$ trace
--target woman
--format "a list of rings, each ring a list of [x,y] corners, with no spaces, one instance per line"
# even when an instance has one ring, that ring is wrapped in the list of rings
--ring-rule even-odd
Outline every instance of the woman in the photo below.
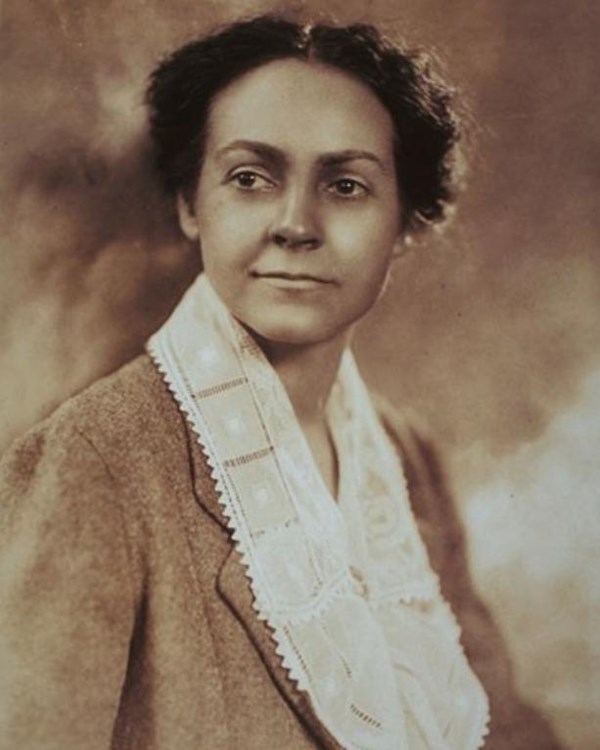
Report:
[[[449,90],[431,75],[425,58],[400,51],[369,27],[301,26],[272,16],[238,23],[178,50],[153,73],[147,97],[158,168],[177,205],[181,230],[200,249],[204,270],[165,325],[148,342],[148,353],[73,399],[25,438],[4,460],[0,574],[2,687],[1,748],[187,750],[230,748],[479,748],[552,748],[558,746],[546,724],[516,699],[498,634],[470,587],[460,529],[427,450],[397,416],[375,412],[349,350],[353,326],[381,296],[391,266],[410,234],[442,219],[453,194],[459,130]]]

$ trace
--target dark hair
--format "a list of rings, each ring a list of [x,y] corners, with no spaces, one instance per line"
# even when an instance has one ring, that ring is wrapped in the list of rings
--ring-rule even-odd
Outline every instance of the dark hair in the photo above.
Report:
[[[232,81],[249,71],[274,60],[289,58],[318,62],[335,67],[364,83],[372,90],[391,115],[396,135],[395,153],[396,167],[403,203],[406,229],[413,231],[444,219],[454,198],[459,179],[461,162],[458,146],[461,132],[460,121],[453,105],[454,92],[432,70],[430,57],[422,51],[404,50],[393,44],[370,25],[337,26],[328,24],[302,25],[278,16],[265,15],[234,23],[209,36],[193,41],[178,49],[156,67],[151,75],[146,95],[155,159],[164,188],[171,194],[193,195],[200,171],[208,117],[213,98]]]

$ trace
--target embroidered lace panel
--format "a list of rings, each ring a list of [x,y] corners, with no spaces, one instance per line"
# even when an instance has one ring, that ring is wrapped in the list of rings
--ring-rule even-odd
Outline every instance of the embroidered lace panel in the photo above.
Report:
[[[222,508],[249,579],[257,616],[268,623],[284,667],[300,690],[307,691],[318,717],[343,747],[353,750],[471,750],[481,747],[487,731],[488,709],[487,696],[468,665],[459,643],[459,627],[442,597],[412,514],[401,466],[373,408],[349,350],[345,352],[328,406],[328,417],[338,456],[340,475],[339,504],[334,501],[321,478],[281,381],[250,335],[233,319],[204,276],[200,275],[166,324],[148,342],[147,348],[196,434],[210,465]]]

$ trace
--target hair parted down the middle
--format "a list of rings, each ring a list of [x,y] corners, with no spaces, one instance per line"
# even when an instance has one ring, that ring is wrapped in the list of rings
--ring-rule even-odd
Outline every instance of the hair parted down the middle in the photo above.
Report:
[[[238,77],[271,61],[290,58],[333,66],[367,85],[383,104],[391,116],[395,133],[395,167],[403,203],[405,230],[413,232],[443,220],[454,200],[462,173],[461,122],[456,110],[454,92],[433,70],[431,56],[420,50],[406,50],[388,40],[373,26],[362,24],[339,26],[328,24],[302,25],[271,14],[233,23],[212,34],[192,41],[179,48],[158,65],[151,75],[146,96],[155,161],[164,189],[170,194],[193,195],[198,181],[211,104],[217,94]]]

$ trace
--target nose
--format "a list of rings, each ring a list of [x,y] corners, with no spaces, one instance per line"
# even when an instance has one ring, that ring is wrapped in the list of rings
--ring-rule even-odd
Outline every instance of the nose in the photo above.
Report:
[[[316,207],[308,189],[290,189],[282,198],[278,211],[270,231],[270,240],[279,246],[294,249],[316,249],[322,245],[322,236],[317,217]]]

